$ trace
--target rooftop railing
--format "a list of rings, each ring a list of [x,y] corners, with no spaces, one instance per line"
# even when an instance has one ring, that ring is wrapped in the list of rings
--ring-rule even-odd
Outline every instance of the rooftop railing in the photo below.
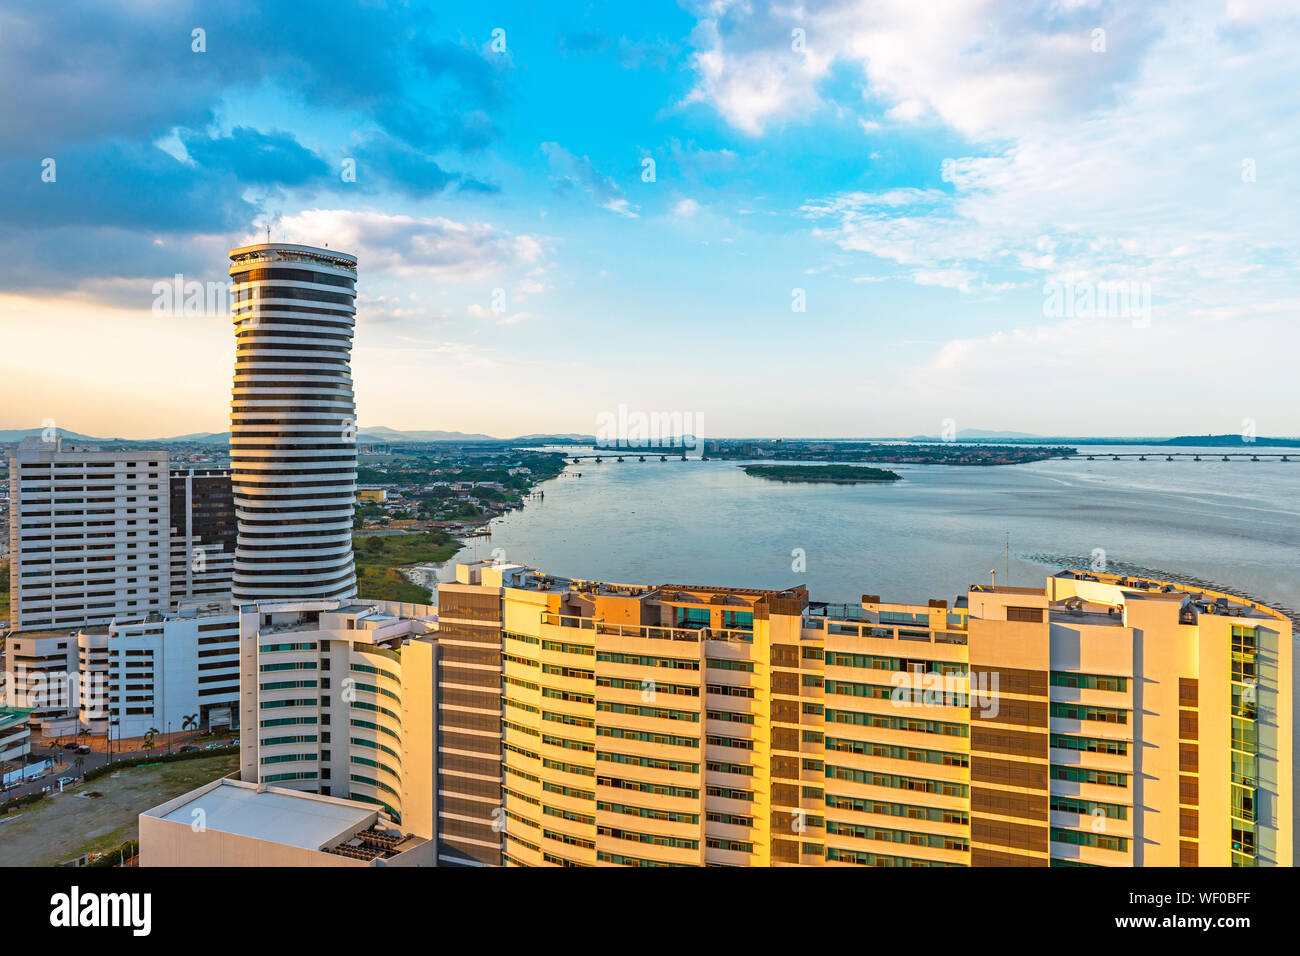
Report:
[[[601,635],[659,640],[683,641],[696,643],[710,640],[743,643],[752,643],[752,632],[745,629],[716,628],[707,626],[695,627],[673,627],[611,623],[597,619],[543,612],[541,619],[543,624],[590,630],[594,630]]]

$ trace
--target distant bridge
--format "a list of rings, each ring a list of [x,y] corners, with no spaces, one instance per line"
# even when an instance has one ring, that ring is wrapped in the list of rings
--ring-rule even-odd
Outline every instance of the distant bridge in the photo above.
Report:
[[[651,453],[597,454],[566,456],[566,460],[573,464],[577,464],[584,460],[602,464],[606,459],[622,462],[629,459],[635,459],[642,462],[658,457],[660,461],[668,461],[669,455],[665,453],[649,452]],[[686,453],[674,450],[672,456],[682,461],[688,460]]]
[[[1163,459],[1167,461],[1178,459],[1189,459],[1193,461],[1212,460],[1230,461],[1237,460],[1259,461],[1265,459],[1278,459],[1283,462],[1300,461],[1300,450],[1290,453],[1251,453],[1247,452],[1209,453],[1176,452],[1166,453],[1110,453],[1091,455],[1080,454],[1065,456],[1060,456],[1065,460],[1110,460],[1133,459],[1142,461]]]

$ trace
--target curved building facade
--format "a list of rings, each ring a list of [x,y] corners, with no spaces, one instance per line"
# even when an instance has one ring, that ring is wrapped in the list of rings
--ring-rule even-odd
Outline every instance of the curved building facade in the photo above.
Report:
[[[356,485],[355,404],[349,362],[355,315],[356,258],[351,255],[303,245],[268,243],[232,249],[230,271],[237,346],[231,412],[231,477],[238,532],[232,592],[234,602],[350,598],[357,592],[350,538]]]

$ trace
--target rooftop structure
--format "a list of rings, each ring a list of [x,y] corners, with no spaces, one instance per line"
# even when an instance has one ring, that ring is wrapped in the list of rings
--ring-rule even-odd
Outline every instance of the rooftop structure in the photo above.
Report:
[[[366,866],[427,864],[431,858],[431,844],[406,832],[381,813],[351,801],[222,778],[140,814],[141,866]]]

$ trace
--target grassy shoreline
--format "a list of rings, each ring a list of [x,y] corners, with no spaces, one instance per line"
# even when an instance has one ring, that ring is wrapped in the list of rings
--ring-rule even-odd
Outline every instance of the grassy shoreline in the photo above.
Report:
[[[463,545],[446,532],[437,531],[412,534],[373,535],[353,538],[353,546],[358,584],[358,597],[363,598],[421,604],[431,604],[432,596],[430,590],[412,583],[401,574],[401,570],[420,564],[433,564],[445,562],[461,550]]]

